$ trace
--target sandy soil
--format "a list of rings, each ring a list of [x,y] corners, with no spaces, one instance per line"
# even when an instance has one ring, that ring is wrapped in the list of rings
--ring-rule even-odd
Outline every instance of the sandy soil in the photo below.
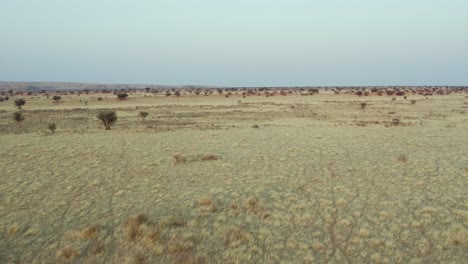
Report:
[[[136,94],[121,102],[109,95],[100,102],[96,98],[100,95],[64,96],[60,104],[44,98],[26,97],[27,102],[23,109],[25,120],[17,125],[11,115],[16,111],[11,100],[0,104],[0,263],[464,263],[468,256],[468,109],[463,107],[468,100],[463,94],[429,97],[411,96],[407,99],[375,96],[365,97],[325,94],[309,96],[240,97],[210,96],[168,98]],[[96,117],[99,109],[113,108],[119,119],[111,131],[105,131]],[[57,123],[57,130],[54,135],[47,131],[47,124]],[[143,122],[138,116],[141,110],[150,114]],[[364,100],[368,104],[363,111],[359,105]]]

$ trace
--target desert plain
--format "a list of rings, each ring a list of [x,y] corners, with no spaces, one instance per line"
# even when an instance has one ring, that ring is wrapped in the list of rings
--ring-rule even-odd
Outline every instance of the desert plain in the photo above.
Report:
[[[57,103],[43,95],[17,95],[0,104],[0,263],[466,263],[468,252],[468,100],[466,92],[427,96],[408,93],[406,100],[401,96],[340,94],[324,91],[311,95],[292,94],[271,96],[231,94],[166,96],[137,91],[121,101],[111,94],[65,94]],[[106,130],[96,116],[100,110],[116,111],[117,121],[111,130]],[[20,122],[13,121],[13,113],[19,111],[12,101],[22,97],[27,101],[21,110],[25,118]],[[50,123],[56,124],[55,134],[47,129]],[[148,112],[143,120],[139,112]]]

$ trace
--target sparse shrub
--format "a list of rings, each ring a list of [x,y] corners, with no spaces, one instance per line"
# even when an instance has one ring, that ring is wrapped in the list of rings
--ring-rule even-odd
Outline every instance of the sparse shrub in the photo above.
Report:
[[[119,100],[125,100],[128,96],[128,94],[126,93],[117,93],[116,95]]]
[[[117,116],[115,112],[116,111],[100,111],[97,116],[99,120],[101,120],[106,130],[110,130],[112,125],[117,121]]]
[[[61,96],[55,95],[54,95],[52,99],[53,99],[55,103],[57,103],[61,100]]]
[[[145,118],[149,115],[148,112],[141,111],[140,113],[139,111],[139,116],[141,117],[144,122],[145,120]]]
[[[104,99],[102,97],[98,97],[97,99],[98,101],[102,101]]]
[[[398,118],[394,118],[393,120],[392,118],[392,125],[394,126],[398,126],[400,124],[400,120]]]
[[[4,102],[4,98],[2,97],[0,97],[0,102]]]
[[[258,128],[260,127],[256,124],[255,124],[251,127],[254,128]]]
[[[406,155],[403,154],[398,157],[398,161],[403,162],[403,163],[407,161],[407,159]]]
[[[24,120],[24,116],[22,112],[15,112],[14,114],[13,112],[13,117],[16,122],[19,123],[23,121]]]
[[[56,129],[57,128],[55,123],[52,123],[48,125],[48,128],[51,132],[53,135],[55,133]]]
[[[25,105],[26,102],[27,101],[21,98],[20,99],[16,99],[14,102],[15,106],[19,107],[17,108],[20,109],[21,109],[23,105]]]
[[[396,98],[394,97],[393,96],[392,101],[396,101]]]
[[[366,102],[362,102],[360,105],[362,110],[364,111],[367,105]]]
[[[415,100],[411,100],[411,104],[414,104],[412,105],[416,104],[417,101]]]

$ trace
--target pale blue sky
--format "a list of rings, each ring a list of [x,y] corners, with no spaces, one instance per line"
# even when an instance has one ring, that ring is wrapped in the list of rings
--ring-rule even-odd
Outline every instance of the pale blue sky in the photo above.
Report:
[[[231,86],[336,85],[406,85],[433,84],[468,85],[468,0],[245,0],[131,0],[0,0],[0,81],[52,81],[163,84],[199,84]]]

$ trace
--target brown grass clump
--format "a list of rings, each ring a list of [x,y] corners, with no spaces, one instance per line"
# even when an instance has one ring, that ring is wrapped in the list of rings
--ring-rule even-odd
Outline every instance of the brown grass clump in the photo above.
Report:
[[[216,203],[216,202],[209,198],[201,198],[203,199],[198,200],[198,204],[200,207],[202,212],[214,212],[218,211],[218,207]]]
[[[131,217],[125,221],[123,227],[123,231],[127,239],[131,241],[137,240],[142,234],[142,225],[146,223],[147,223],[148,219],[146,215],[142,213],[139,213],[139,214],[133,217]]]
[[[407,159],[406,155],[403,154],[398,157],[398,161],[403,163],[407,162],[408,159]]]
[[[244,208],[247,212],[252,213],[256,215],[260,215],[263,213],[264,209],[263,205],[261,203],[259,198],[257,197],[250,197],[246,199],[244,203]]]
[[[86,240],[94,239],[98,237],[101,231],[99,226],[97,225],[90,225],[81,231],[76,233],[76,235],[75,237],[79,239]]]
[[[72,260],[76,257],[79,256],[79,252],[70,246],[67,246],[57,251],[56,256],[57,260],[61,263],[63,263],[68,262]]]
[[[155,244],[160,240],[161,236],[159,229],[153,229],[145,236],[143,240],[146,245],[150,246]]]
[[[104,245],[100,242],[94,244],[93,245],[90,250],[91,254],[95,255],[99,255],[103,253],[105,249]]]

